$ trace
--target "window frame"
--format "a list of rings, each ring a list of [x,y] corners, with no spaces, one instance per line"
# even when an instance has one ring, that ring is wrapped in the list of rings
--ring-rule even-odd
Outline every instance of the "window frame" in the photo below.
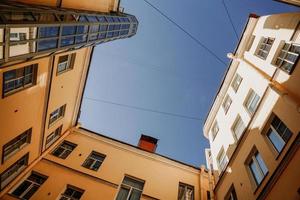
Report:
[[[57,76],[64,73],[69,71],[73,69],[74,67],[76,57],[76,53],[72,53],[70,54],[62,55],[58,57],[56,72],[56,74]],[[65,69],[63,70],[59,70],[59,69],[60,64],[64,63],[65,63]],[[67,56],[67,61],[61,62],[60,63],[60,58],[64,57]]]
[[[232,102],[232,100],[229,94],[227,94],[224,99],[222,103],[222,107],[224,111],[225,115],[226,115],[231,106]]]
[[[55,143],[60,136],[62,132],[63,125],[61,125],[58,127],[46,137],[45,143],[45,147],[46,149],[50,147],[53,143]],[[55,136],[50,140],[48,142],[48,138],[49,138],[53,135]],[[57,134],[56,136],[54,135]]]
[[[232,184],[229,189],[225,196],[224,200],[238,200],[234,185]]]
[[[32,171],[22,182],[15,187],[14,188],[9,194],[16,198],[21,199],[29,192],[31,191],[29,190],[33,188],[33,186],[38,186],[37,190],[33,193],[32,194],[29,198],[31,198],[37,191],[48,178],[48,176],[44,175],[34,171]],[[28,186],[19,196],[14,194],[13,193],[19,189],[19,188],[25,181],[30,182],[29,188]],[[39,178],[43,179],[41,184],[34,181],[29,179],[29,178],[33,175],[39,176]]]
[[[77,146],[77,144],[71,142],[66,140],[65,140],[59,144],[51,153],[51,155],[52,155],[58,158],[63,159],[64,159],[64,160],[68,158],[69,156],[74,150]],[[59,155],[55,155],[55,152],[57,152],[59,148],[62,148],[63,150]],[[72,149],[68,149],[68,148],[61,146],[64,144],[71,146]],[[61,156],[65,154],[65,152],[70,152],[68,153],[67,154],[66,156]]]
[[[240,74],[236,73],[233,80],[231,84],[231,86],[235,93],[237,93],[238,90],[243,80],[242,76]],[[237,82],[238,84],[235,86],[235,85]],[[240,80],[238,83],[237,80]]]
[[[216,159],[217,161],[218,168],[220,172],[226,171],[225,170],[229,161],[228,156],[227,156],[224,148],[222,145],[222,147],[219,151]],[[222,160],[220,159],[222,154],[223,155],[224,155]]]
[[[116,195],[116,200],[118,200],[118,197],[121,190],[121,188],[125,188],[125,189],[129,190],[126,200],[130,200],[129,199],[131,195],[133,190],[136,190],[141,192],[141,196],[140,197],[142,196],[144,187],[145,185],[145,181],[125,174],[121,184],[119,186],[118,193]],[[142,188],[142,189],[132,186],[125,183],[124,182],[125,178],[132,179],[130,180],[136,181],[142,184],[141,188]]]
[[[77,200],[81,199],[85,191],[85,190],[75,186],[68,184],[67,185],[63,193],[61,193],[58,199],[60,200],[62,197],[66,198],[70,200],[76,200],[72,197],[74,196],[68,196],[70,195],[65,194],[68,189],[69,189],[73,190],[73,191],[72,195],[73,195],[75,190],[75,192],[80,192],[81,194],[80,198],[79,199],[75,199]]]
[[[257,109],[261,100],[261,97],[251,88],[248,93],[244,101],[243,105],[246,110],[250,116],[254,116],[253,115]],[[258,100],[255,107],[253,111],[250,109],[252,104],[256,98],[257,96],[258,98]]]
[[[285,42],[275,57],[274,61],[274,65],[279,68],[283,71],[289,74],[289,75],[292,74],[298,63],[300,58],[300,53],[297,53],[290,51],[293,46],[298,46],[298,48],[300,48],[300,44],[291,41],[289,42]],[[293,62],[287,59],[288,55],[292,55],[290,54],[294,55],[298,56],[297,57],[295,61],[296,62]],[[286,62],[293,65],[292,66],[290,70],[290,71],[284,68],[283,67],[283,63]],[[282,57],[280,57],[281,53],[284,53],[284,56]],[[284,49],[287,44],[288,48],[286,49]],[[281,60],[280,63],[277,63],[278,60]]]
[[[268,175],[269,173],[269,169],[261,155],[255,146],[254,146],[250,152],[245,162],[245,166],[249,176],[251,184],[254,190],[254,192],[260,187]],[[255,165],[258,172],[261,177],[260,176],[261,180],[259,183],[250,165],[253,161]],[[262,168],[260,165],[258,160],[257,159],[257,155],[259,155],[267,171],[268,172],[264,173]]]
[[[102,165],[106,157],[107,156],[103,154],[95,151],[92,151],[89,155],[85,160],[83,164],[82,165],[84,168],[89,169],[94,171],[98,171]],[[91,167],[95,165],[97,161],[101,162],[98,168],[96,169],[92,168],[94,167]],[[102,158],[102,160],[98,160],[94,158],[91,157],[94,155],[98,156]],[[86,164],[90,161],[88,160],[93,160],[93,163],[89,166]]]
[[[276,38],[268,37],[262,37],[257,47],[257,49],[255,53],[255,55],[263,60],[267,60],[267,56],[268,57],[274,43],[275,39]],[[265,45],[269,46],[270,49],[267,51],[262,48],[263,45]],[[261,51],[265,53],[266,53],[266,57],[264,57],[258,53]],[[268,43],[270,40],[272,44],[268,44]]]
[[[272,150],[272,151],[276,157],[276,161],[278,159],[281,154],[284,150],[287,145],[294,134],[282,120],[274,113],[272,113],[268,121],[263,130],[263,135],[264,135],[267,142]],[[280,126],[282,123],[285,127],[285,131],[287,131],[288,130],[291,134],[287,139],[286,141],[283,139],[281,133],[278,132],[277,129],[272,123],[276,118],[281,122],[279,122]],[[281,149],[282,150],[278,150],[272,140],[269,136],[270,130],[274,132],[279,139],[281,139],[284,143]]]
[[[3,145],[2,150],[2,164],[17,153],[31,143],[32,131],[32,127],[22,133],[5,144]],[[15,147],[17,143],[18,145],[18,147],[14,148],[9,154],[5,153],[5,151],[8,151],[4,149],[8,147],[8,146],[12,146]],[[22,142],[24,138],[26,138],[26,142],[19,144],[21,140]]]
[[[239,114],[237,114],[237,116],[234,121],[234,122],[231,127],[231,130],[233,134],[233,136],[236,142],[240,140],[239,139],[243,136],[244,131],[245,133],[246,127],[246,126],[244,122]],[[237,136],[236,131],[237,129],[235,128],[239,127],[238,124],[240,122],[241,122],[243,129],[240,134],[239,137],[237,137],[238,135]]]
[[[49,118],[48,124],[48,128],[50,127],[58,121],[64,117],[66,109],[66,104],[65,104],[61,106],[50,113]],[[55,118],[54,119],[54,120],[51,119]]]
[[[24,169],[28,166],[29,156],[29,152],[28,152],[19,159],[14,163],[11,165],[4,171],[0,174],[0,191],[1,191],[8,185],[12,182],[14,178],[18,176],[19,174],[23,172]],[[3,177],[2,176],[6,173],[7,173],[11,170],[15,168],[16,165],[18,168],[12,171],[14,172],[12,173],[3,180],[2,181]],[[24,162],[24,165],[22,165],[18,164],[22,162]],[[5,182],[4,185],[5,186],[2,186],[3,182]],[[17,166],[19,165],[21,166]],[[11,177],[12,176],[14,177]]]
[[[217,121],[216,120],[213,124],[212,129],[211,127],[212,141],[214,141],[219,131],[219,126]]]
[[[2,73],[3,80],[2,91],[2,98],[4,98],[14,94],[22,91],[31,87],[35,86],[37,81],[38,68],[38,64],[36,63],[37,64],[32,64],[24,66],[14,69],[6,71]],[[5,91],[5,84],[6,84],[13,81],[17,81],[18,80],[22,80],[22,82],[21,86],[7,91]],[[13,71],[16,71],[16,77],[9,80],[5,80],[5,74],[6,74]],[[31,75],[32,77],[32,81],[29,83],[25,84],[25,77]],[[32,67],[32,72],[29,74],[24,74],[26,73],[25,70],[28,67]],[[22,74],[22,75],[19,74],[23,73]],[[20,75],[17,75],[18,74]]]
[[[195,198],[195,189],[193,185],[188,184],[181,182],[179,182],[178,189],[178,198],[176,199],[181,200],[179,195],[180,195],[180,187],[184,187],[184,192],[188,191],[187,190],[187,189],[191,189],[192,191],[192,199],[190,200],[194,200]]]

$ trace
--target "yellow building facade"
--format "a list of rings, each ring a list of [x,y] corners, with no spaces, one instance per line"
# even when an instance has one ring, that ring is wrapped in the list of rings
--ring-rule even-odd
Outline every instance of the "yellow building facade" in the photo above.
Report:
[[[146,199],[185,199],[206,200],[208,193],[211,189],[209,186],[209,173],[203,168],[200,169],[145,150],[143,148],[130,145],[92,132],[82,128],[74,127],[62,138],[58,142],[49,152],[41,157],[39,162],[32,166],[24,176],[19,178],[8,194],[4,195],[1,199],[15,199],[21,198],[29,194],[33,184],[38,184],[38,188],[30,199],[65,199],[61,197],[71,198],[68,192],[72,191],[77,191],[77,195],[82,199]],[[31,185],[23,189],[23,185],[27,180]],[[37,177],[33,182],[30,177],[32,174]],[[39,178],[39,182],[35,180]]]
[[[235,53],[227,55],[232,60],[208,115],[204,127],[204,135],[209,139],[210,149],[206,149],[207,165],[214,173],[216,180],[214,190],[215,198],[228,200],[247,199],[255,199],[259,200],[266,199],[274,200],[287,199],[295,200],[300,198],[300,175],[299,171],[300,151],[299,145],[300,137],[300,92],[299,88],[300,80],[300,65],[299,61],[300,47],[300,13],[286,13],[259,17],[251,14]]]
[[[65,0],[20,0],[0,3],[0,89],[1,93],[0,104],[0,146],[0,154],[1,158],[0,169],[0,199],[35,199],[39,200],[54,199],[84,199],[89,200],[100,199],[107,200],[114,199],[123,200],[127,199],[202,200],[206,200],[213,196],[212,190],[213,184],[211,174],[203,167],[199,168],[191,166],[155,153],[152,143],[147,140],[148,136],[143,136],[138,146],[133,146],[92,132],[82,128],[77,123],[80,112],[80,107],[94,47],[99,44],[118,39],[128,38],[136,34],[138,22],[134,16],[121,12],[119,0],[87,0],[83,1]]]

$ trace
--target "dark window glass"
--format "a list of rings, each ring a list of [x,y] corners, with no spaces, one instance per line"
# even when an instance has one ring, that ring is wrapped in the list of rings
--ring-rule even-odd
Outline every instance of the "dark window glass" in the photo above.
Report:
[[[27,12],[21,13],[23,12],[6,12],[8,13],[3,13],[2,15],[6,20],[7,21],[35,21],[35,20],[32,14]]]
[[[77,34],[80,34],[87,33],[88,29],[88,26],[86,25],[79,25],[81,26],[77,26]]]
[[[59,32],[59,27],[40,27],[39,30],[39,38],[45,38],[58,36]]]
[[[130,25],[131,24],[122,24],[121,27],[121,29],[129,29]]]
[[[33,195],[44,182],[46,181],[47,177],[43,175],[38,174],[34,172],[12,192],[13,195],[23,200],[27,200],[31,198]]]
[[[49,121],[49,125],[50,125],[64,116],[66,107],[66,105],[64,105],[55,110],[50,114]]]
[[[97,152],[93,151],[85,161],[83,165],[83,167],[93,170],[97,171],[103,162],[106,156]]]
[[[38,42],[38,51],[49,50],[49,49],[53,49],[57,47],[57,39],[51,39],[49,40],[43,40]]]
[[[16,177],[23,171],[28,164],[29,153],[28,155],[28,153],[22,157],[16,162],[9,167],[5,171],[1,173],[0,178],[0,190],[1,190],[6,186]]]
[[[99,39],[103,39],[106,38],[106,33],[100,33],[99,35]]]
[[[137,180],[129,177],[125,176],[122,183],[116,199],[117,200],[128,200],[126,199],[133,200],[139,200],[142,194],[143,189],[144,185],[144,181]]]
[[[254,178],[257,185],[259,185],[262,181],[263,179],[266,175],[268,171],[268,170],[262,158],[258,152],[256,152],[251,158],[249,165],[250,170]]]
[[[100,31],[99,30],[99,25],[91,25],[90,28],[90,32],[93,33]]]
[[[113,20],[115,22],[120,22],[119,18],[118,17],[114,17]]]
[[[194,187],[183,183],[180,183],[179,186],[178,196],[178,200],[194,200]]]
[[[75,37],[73,35],[72,37],[68,37],[64,38],[61,39],[61,46],[63,46],[61,47],[70,45],[74,44],[74,41]]]
[[[97,16],[87,16],[88,21],[91,22],[98,22],[97,18],[95,17]]]
[[[98,36],[98,34],[92,34],[94,35],[90,35],[89,41],[97,40]]]
[[[65,141],[57,147],[52,153],[52,155],[53,155],[60,158],[64,159],[68,157],[70,153],[74,150],[77,145],[67,141]]]
[[[75,34],[76,30],[76,26],[64,26],[62,32],[63,37],[65,35],[71,35]]]
[[[113,36],[113,32],[108,32],[107,34],[107,38],[112,38]]]
[[[114,30],[115,25],[109,25],[108,30],[110,31]]]
[[[20,135],[13,139],[3,146],[3,160],[7,160],[9,156],[13,155],[14,154],[23,148],[25,145],[30,143],[31,139],[32,128],[31,130],[31,128],[27,130]]]
[[[115,25],[114,30],[119,30],[121,26],[122,25],[119,24]]]
[[[292,133],[288,127],[275,115],[272,121],[269,129],[267,133],[267,136],[277,151],[277,152],[281,152],[283,148],[292,135]]]
[[[80,36],[76,36],[75,40],[76,38],[76,42],[77,44],[80,43],[86,42],[87,38],[87,35],[82,35]]]
[[[120,31],[120,35],[126,35],[130,32],[127,30],[122,30],[124,31]]]
[[[6,72],[3,73],[4,85],[3,91],[5,96],[9,92],[13,91],[28,87],[29,85],[33,85],[36,79],[37,73],[35,73],[37,69],[37,65],[31,65],[25,67],[13,70]]]
[[[109,26],[106,25],[101,25],[100,27],[100,31],[107,31],[107,27]]]
[[[51,134],[47,136],[46,141],[46,148],[47,148],[57,140],[60,136],[62,129],[62,125],[56,129]]]
[[[87,22],[87,20],[85,16],[80,16],[79,19],[80,22]]]
[[[106,18],[103,16],[97,16],[98,20],[98,21],[104,23],[102,22],[107,22]]]
[[[114,33],[113,31],[113,37],[115,37],[119,36],[119,31],[115,31]]]
[[[112,17],[106,17],[107,21],[110,22],[114,22]]]
[[[81,189],[70,185],[68,185],[65,191],[61,196],[60,200],[78,200],[80,199],[84,192],[85,191]]]

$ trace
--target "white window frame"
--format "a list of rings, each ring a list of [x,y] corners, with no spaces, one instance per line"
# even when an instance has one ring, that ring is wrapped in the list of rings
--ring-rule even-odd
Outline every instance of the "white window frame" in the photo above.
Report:
[[[244,106],[250,115],[253,115],[257,108],[259,104],[261,97],[252,89],[251,88],[247,95],[243,105],[244,105]],[[253,109],[253,110],[251,109],[252,107]],[[253,104],[254,103],[256,104]]]
[[[225,116],[227,114],[228,110],[229,110],[232,103],[232,100],[230,96],[228,95],[230,94],[227,94],[224,99],[223,103],[222,104],[223,109],[225,113]]]
[[[237,72],[231,84],[231,86],[235,92],[235,94],[238,90],[243,80],[243,79]]]
[[[246,127],[244,122],[239,114],[238,114],[231,128],[232,131],[234,135],[235,140],[237,141],[242,137],[243,133],[244,132]],[[241,127],[243,128],[240,128]],[[238,132],[239,131],[241,132]]]

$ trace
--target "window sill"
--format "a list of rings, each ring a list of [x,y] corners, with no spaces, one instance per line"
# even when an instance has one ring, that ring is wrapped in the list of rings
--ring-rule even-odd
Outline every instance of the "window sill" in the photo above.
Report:
[[[4,89],[3,91],[2,98],[5,98],[14,94],[20,92],[36,85],[32,83],[30,84],[28,84],[22,87],[12,90],[8,92],[4,93]]]

